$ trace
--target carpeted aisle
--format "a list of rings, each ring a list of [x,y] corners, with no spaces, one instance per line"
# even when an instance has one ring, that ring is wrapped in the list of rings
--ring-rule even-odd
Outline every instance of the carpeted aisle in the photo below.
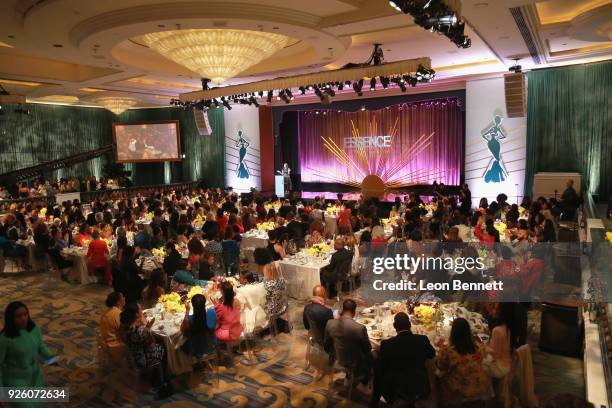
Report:
[[[140,380],[128,369],[117,369],[110,372],[98,369],[96,339],[98,332],[98,319],[104,308],[104,299],[111,289],[101,285],[78,286],[31,273],[26,275],[0,277],[0,321],[7,303],[14,300],[20,300],[27,304],[36,323],[40,325],[48,347],[60,357],[61,367],[45,367],[45,377],[47,386],[70,386],[70,406],[89,407],[195,407],[204,405],[208,407],[355,407],[366,406],[368,396],[358,391],[353,393],[353,402],[346,401],[337,392],[343,389],[337,376],[336,392],[329,400],[327,391],[328,377],[316,381],[314,372],[304,372],[306,334],[301,323],[302,304],[292,303],[290,313],[294,329],[291,335],[281,334],[277,340],[260,339],[255,346],[257,361],[239,357],[232,368],[220,367],[220,381],[217,387],[215,373],[204,372],[176,377],[174,383],[177,391],[170,399],[158,401],[146,381]],[[536,391],[542,402],[557,393],[569,393],[580,396],[585,395],[581,360],[541,352],[536,348],[539,334],[539,312],[533,310],[530,314],[531,340],[534,357]]]
[[[292,307],[292,320],[296,322],[291,336],[282,333],[277,340],[261,339],[256,346],[257,362],[237,357],[235,366],[230,368],[220,367],[220,383],[216,387],[216,374],[208,372],[180,376],[174,379],[176,393],[168,400],[156,401],[154,393],[144,381],[139,381],[128,369],[103,372],[98,368],[96,344],[99,317],[104,308],[104,300],[110,288],[100,285],[75,286],[68,283],[30,274],[0,278],[1,311],[10,301],[20,300],[27,304],[35,322],[41,326],[45,340],[51,351],[60,355],[61,367],[45,367],[46,386],[70,386],[70,406],[105,407],[110,406],[133,407],[195,407],[204,405],[208,407],[286,407],[290,406],[309,407],[366,406],[366,398],[356,393],[356,401],[349,403],[336,394],[327,400],[327,377],[315,382],[314,373],[304,372],[305,332],[301,325],[301,308]]]

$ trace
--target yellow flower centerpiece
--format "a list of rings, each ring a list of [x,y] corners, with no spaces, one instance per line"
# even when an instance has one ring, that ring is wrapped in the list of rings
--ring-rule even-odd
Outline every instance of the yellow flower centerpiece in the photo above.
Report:
[[[418,318],[426,329],[430,330],[435,322],[438,310],[434,307],[426,304],[422,304],[414,307],[414,316]]]
[[[163,306],[166,312],[177,313],[184,312],[185,308],[181,301],[181,296],[174,292],[173,293],[167,294],[160,296],[159,301]]]
[[[233,277],[227,277],[225,280],[230,283],[233,287],[236,287],[238,285],[238,281]]]
[[[519,205],[518,210],[519,214],[522,215],[525,213],[526,209],[524,207],[520,206]]]
[[[326,211],[328,215],[337,215],[339,212],[339,208],[334,205],[330,205],[332,206],[327,207]]]
[[[507,227],[508,226],[504,223],[500,221],[494,223],[494,228],[501,234],[502,234],[506,231]]]
[[[87,239],[82,241],[83,245],[83,247],[88,247],[91,241],[91,239]]]
[[[269,231],[275,229],[276,226],[274,222],[265,222],[257,224],[257,229],[260,231]]]
[[[606,239],[608,242],[612,242],[612,233],[611,231],[607,231],[609,232],[606,232]]]
[[[148,221],[152,221],[154,216],[152,212],[150,212],[146,214],[146,218]]]
[[[330,247],[325,243],[319,243],[317,244],[313,244],[307,251],[307,253],[312,255],[319,256],[320,256],[329,252],[330,251]]]
[[[112,245],[112,240],[106,238],[102,238],[102,240],[106,243],[108,247],[111,247]]]
[[[187,298],[190,302],[193,297],[194,296],[198,294],[204,294],[204,288],[203,288],[199,286],[193,286],[189,291],[187,295]]]
[[[166,255],[165,249],[163,248],[153,248],[151,251],[152,255],[163,259]]]
[[[264,204],[264,208],[267,212],[268,211],[271,209],[275,209],[273,210],[277,211],[280,209],[280,205],[278,202],[272,203],[274,204],[268,203]]]
[[[45,217],[47,212],[47,208],[45,207],[44,207],[40,209],[40,213],[39,211],[40,216]]]

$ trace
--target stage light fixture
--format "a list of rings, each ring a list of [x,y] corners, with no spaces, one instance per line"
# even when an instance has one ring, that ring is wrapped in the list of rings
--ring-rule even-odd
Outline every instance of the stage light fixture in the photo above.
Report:
[[[372,77],[370,81],[370,90],[373,91],[376,89],[376,78],[374,77]]]
[[[339,82],[337,86],[337,89],[340,91],[342,91],[344,87],[344,83],[343,82]]]
[[[272,100],[273,95],[273,91],[269,90],[267,96],[267,101],[269,104]]]
[[[365,105],[362,105],[360,109],[361,111],[365,111],[366,109]]]
[[[249,99],[252,104],[256,106],[254,107],[259,107],[259,104],[256,99],[252,96],[251,95],[250,99]]]
[[[305,87],[304,86],[300,86],[299,89],[299,90],[301,94],[301,95],[305,95],[306,91]]]
[[[213,101],[215,105],[215,108],[219,108],[220,104],[219,103],[215,98]]]
[[[263,98],[264,94],[264,92],[262,91],[260,91],[258,92],[259,98]]]
[[[232,108],[227,100],[223,100],[222,102],[226,109],[227,108],[229,110],[233,109]]]
[[[287,96],[288,96],[290,100],[294,100],[294,97],[290,89],[286,89],[285,92]]]

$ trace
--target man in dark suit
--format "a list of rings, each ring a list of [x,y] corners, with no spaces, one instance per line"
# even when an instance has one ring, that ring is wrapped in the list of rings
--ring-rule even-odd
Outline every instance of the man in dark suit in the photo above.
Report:
[[[426,336],[412,334],[409,316],[405,313],[401,312],[394,317],[394,327],[397,333],[395,337],[382,341],[379,356],[375,364],[374,385],[370,407],[377,407],[381,396],[384,396],[388,404],[392,404],[396,400],[407,402],[410,407],[414,402],[427,396],[430,388],[425,364],[426,360],[435,358],[435,351]]]
[[[296,241],[303,241],[305,235],[304,230],[303,223],[295,219],[295,214],[292,212],[288,212],[286,219],[287,223],[286,224],[289,239],[292,239]]]
[[[313,289],[313,296],[310,303],[305,306],[303,313],[303,323],[306,330],[309,330],[315,342],[323,346],[323,338],[327,322],[333,319],[333,311],[325,305],[326,291],[324,287],[320,285],[316,285]]]
[[[566,189],[561,196],[561,200],[560,204],[563,212],[562,217],[563,220],[574,220],[576,217],[576,211],[580,204],[580,198],[573,186],[574,182],[571,178],[566,184]]]
[[[336,282],[344,282],[348,277],[352,262],[353,253],[345,248],[345,240],[340,236],[334,240],[334,248],[336,251],[332,256],[329,264],[321,269],[320,276],[321,283],[326,287],[335,288]],[[334,295],[331,292],[330,296]]]
[[[325,329],[324,338],[324,348],[330,355],[339,364],[352,372],[358,380],[360,378],[365,385],[369,377],[372,361],[371,348],[371,344],[368,337],[366,327],[356,322],[354,318],[356,311],[356,302],[351,299],[347,299],[343,302],[341,315],[339,319],[333,319],[328,321]]]

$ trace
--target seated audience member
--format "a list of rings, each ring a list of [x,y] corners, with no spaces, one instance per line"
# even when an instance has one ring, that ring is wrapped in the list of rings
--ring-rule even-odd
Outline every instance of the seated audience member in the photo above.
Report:
[[[279,331],[289,333],[290,330],[289,323],[280,317],[288,309],[287,286],[286,282],[280,273],[280,271],[277,265],[273,263],[269,263],[263,267],[264,285],[266,292],[266,298],[265,309],[268,320],[269,319],[275,324]]]
[[[366,327],[361,324],[357,323],[354,319],[356,312],[356,302],[351,299],[347,299],[343,302],[341,314],[339,319],[332,319],[327,322],[324,334],[324,348],[337,363],[349,370],[354,374],[356,379],[360,379],[365,384],[369,379],[372,361],[371,350],[371,344],[367,332]]]
[[[325,332],[325,328],[328,321],[334,319],[333,311],[325,305],[326,295],[326,291],[324,287],[320,285],[316,285],[313,289],[313,296],[310,301],[310,303],[305,306],[303,313],[303,322],[305,329],[310,331],[314,338],[313,340],[317,343],[323,346],[323,337]]]
[[[393,324],[397,333],[395,337],[382,341],[378,358],[376,362],[374,381],[374,388],[370,405],[376,407],[382,394],[389,405],[397,401],[403,401],[411,404],[426,397],[431,392],[425,364],[427,360],[435,358],[435,351],[426,336],[413,334],[411,330],[411,324],[410,319],[406,313],[401,312],[395,315]]]
[[[201,357],[210,354],[214,352],[216,343],[215,332],[217,321],[216,313],[214,308],[206,308],[206,298],[200,294],[195,294],[190,301],[193,308],[193,315],[189,316],[190,308],[189,301],[185,305],[186,308],[184,318],[181,325],[181,331],[187,339],[181,348],[187,354],[197,357]]]
[[[260,283],[251,272],[247,271],[240,274],[240,282],[242,286],[236,289],[236,297],[239,301],[241,305],[241,324],[243,325],[245,333],[252,333],[265,327],[268,322],[264,308],[266,304],[266,290],[264,283]]]
[[[178,269],[181,269],[183,263],[181,254],[176,248],[176,244],[171,241],[165,244],[166,258],[165,256],[163,263],[163,268],[168,277],[172,277]]]
[[[154,322],[154,318],[147,322],[142,312],[142,308],[137,303],[131,303],[126,305],[120,316],[122,335],[124,339],[130,355],[135,365],[142,370],[152,371],[152,376],[151,380],[154,386],[157,390],[157,396],[161,399],[166,398],[173,394],[174,390],[170,380],[170,376],[168,368],[166,352],[163,346],[157,343],[151,331],[151,327]]]
[[[81,247],[86,246],[86,244],[90,242],[92,238],[91,232],[91,228],[87,225],[88,224],[82,223],[79,228],[79,232],[75,238],[76,245]]]
[[[448,345],[442,345],[436,358],[436,365],[441,386],[440,395],[445,406],[460,406],[463,402],[489,399],[490,384],[483,362],[487,354],[485,347],[480,342],[474,341],[468,321],[462,318],[457,318],[453,321]]]
[[[303,246],[304,235],[304,229],[303,225],[300,221],[295,218],[295,214],[293,212],[289,212],[286,218],[287,222],[286,227],[287,227],[288,235],[290,240],[294,240],[300,247]]]
[[[100,239],[99,230],[94,230],[92,234],[92,239],[89,245],[87,253],[88,268],[91,280],[95,282],[97,279],[94,273],[98,270],[103,271],[103,282],[109,285],[112,283],[112,277],[109,256],[110,256],[108,247],[105,241]]]
[[[306,246],[310,247],[312,245],[325,242],[325,225],[319,219],[315,219],[310,226],[310,234],[305,237]]]
[[[333,296],[332,292],[335,292],[335,286],[337,282],[344,282],[348,277],[351,270],[353,252],[346,249],[344,238],[340,236],[337,236],[334,242],[334,248],[336,251],[332,256],[329,264],[322,268],[320,274],[321,284],[331,289],[329,295]]]
[[[140,275],[143,272],[136,262],[137,255],[133,247],[129,246],[125,246],[123,253],[123,256],[117,272],[113,279],[113,286],[115,290],[121,292],[124,296],[127,303],[138,302],[141,298],[141,292],[145,285],[145,284]]]
[[[151,250],[151,236],[147,230],[151,228],[144,224],[138,224],[138,233],[136,233],[133,239],[134,245],[139,247],[142,249]]]
[[[214,305],[218,323],[215,334],[218,341],[223,343],[236,341],[239,339],[243,329],[240,319],[241,319],[240,313],[241,307],[239,300],[235,298],[234,288],[230,283],[223,281],[220,285],[222,296],[221,300]]]
[[[159,297],[166,293],[167,279],[165,272],[160,268],[155,268],[151,273],[149,278],[149,282],[142,292],[142,305],[144,309],[148,309],[154,307],[157,303]]]
[[[120,340],[119,335],[120,325],[121,327],[120,318],[121,311],[125,303],[125,297],[119,292],[111,292],[106,299],[106,305],[108,309],[101,315],[99,323],[100,333],[100,339],[103,343],[105,348],[108,350],[109,356],[114,362],[118,362],[125,356],[125,346]]]
[[[528,297],[537,286],[544,272],[545,266],[544,258],[546,249],[539,246],[533,248],[530,256],[520,267],[519,275],[521,282],[521,294]]]

